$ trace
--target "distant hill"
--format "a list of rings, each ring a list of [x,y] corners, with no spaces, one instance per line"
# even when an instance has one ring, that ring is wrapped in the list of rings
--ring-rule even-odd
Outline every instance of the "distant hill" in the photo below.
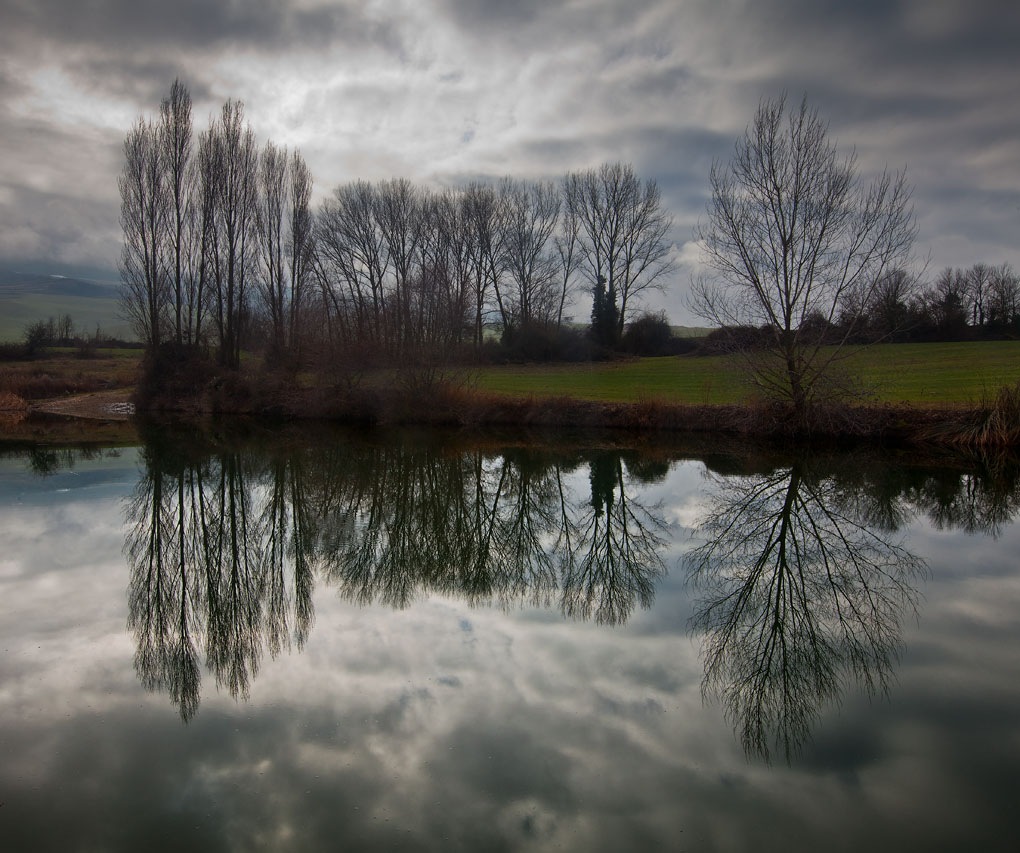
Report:
[[[684,338],[698,338],[705,337],[713,331],[713,328],[707,327],[696,327],[675,325],[670,327],[675,337]]]
[[[130,327],[119,315],[120,284],[78,278],[5,270],[0,270],[0,341],[21,341],[26,326],[39,320],[70,315],[77,329],[94,332],[97,326],[107,333],[120,338],[133,338]]]
[[[117,299],[120,291],[119,285],[69,277],[4,271],[0,270],[0,299],[27,294],[42,294],[56,296],[67,296],[103,299]]]

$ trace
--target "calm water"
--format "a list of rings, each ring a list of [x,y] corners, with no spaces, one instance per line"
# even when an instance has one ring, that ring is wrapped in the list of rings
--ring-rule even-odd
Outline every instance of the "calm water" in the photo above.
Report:
[[[462,444],[426,434],[365,438],[292,434],[232,440],[156,434],[148,446],[92,452],[0,449],[0,847],[5,850],[1020,850],[1020,817],[1014,816],[1020,763],[1020,479],[1016,467],[863,455],[782,456],[741,447],[703,457],[682,448],[621,451],[593,441],[572,445],[490,439]]]

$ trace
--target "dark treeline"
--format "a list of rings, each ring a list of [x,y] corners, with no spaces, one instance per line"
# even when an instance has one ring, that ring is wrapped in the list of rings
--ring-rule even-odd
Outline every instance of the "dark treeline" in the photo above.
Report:
[[[0,343],[0,361],[19,361],[44,356],[53,348],[73,348],[77,357],[88,358],[95,356],[99,348],[137,348],[136,344],[117,339],[106,333],[97,325],[93,331],[78,325],[68,313],[58,316],[52,315],[47,318],[34,321],[25,326],[21,343]]]
[[[865,305],[845,305],[832,324],[820,315],[808,317],[806,321],[818,338],[836,343],[891,343],[1015,339],[1020,338],[1020,277],[1007,262],[996,267],[978,263],[967,269],[947,267],[928,282],[902,269],[890,270],[868,290],[868,299]],[[708,353],[764,345],[770,338],[768,329],[746,328],[728,328],[715,331],[704,340],[701,351]]]
[[[222,367],[238,367],[242,348],[263,352],[270,363],[350,366],[478,357],[491,338],[541,356],[587,356],[594,347],[616,347],[647,290],[659,286],[671,265],[669,233],[672,223],[654,181],[641,181],[630,166],[618,163],[569,173],[559,182],[505,179],[439,191],[403,180],[353,181],[338,186],[316,211],[311,207],[312,175],[299,152],[257,142],[239,101],[228,101],[204,131],[194,134],[190,93],[176,80],[155,119],[140,118],[124,140],[125,164],[120,180],[124,245],[120,268],[126,287],[125,312],[152,353],[213,352]],[[573,296],[581,286],[591,289],[595,302],[590,335],[580,336],[566,327]]]
[[[96,348],[118,345],[125,346],[124,342],[115,340],[98,326],[92,332],[75,324],[69,313],[59,316],[53,316],[30,323],[25,329],[23,355],[30,358],[36,356],[44,347],[75,347],[80,355],[87,356],[95,353]]]

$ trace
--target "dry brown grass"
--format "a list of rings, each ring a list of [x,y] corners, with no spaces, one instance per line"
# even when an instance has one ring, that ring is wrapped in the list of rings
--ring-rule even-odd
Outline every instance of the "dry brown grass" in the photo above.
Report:
[[[27,402],[21,397],[8,391],[0,391],[0,413],[10,414],[11,413],[25,412],[28,408]]]
[[[922,437],[925,441],[969,450],[980,451],[1020,446],[1020,383],[1001,387],[993,399],[981,406],[968,409],[945,410],[941,419],[924,429]]]
[[[0,393],[9,393],[27,400],[37,400],[96,391],[130,387],[136,383],[139,359],[122,356],[116,357],[98,356],[92,359],[80,359],[67,355],[36,360],[17,362],[5,362],[0,368]]]

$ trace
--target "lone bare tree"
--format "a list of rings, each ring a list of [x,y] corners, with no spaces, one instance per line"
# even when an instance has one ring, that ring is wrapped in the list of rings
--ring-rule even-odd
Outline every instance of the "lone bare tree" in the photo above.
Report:
[[[629,164],[605,163],[598,168],[568,173],[563,182],[564,215],[567,222],[577,228],[580,269],[596,293],[604,286],[609,309],[614,318],[616,340],[622,335],[628,314],[646,291],[661,286],[663,279],[673,268],[669,235],[674,220],[663,206],[657,184],[651,180],[642,182]]]
[[[736,144],[731,162],[713,164],[707,219],[695,229],[712,273],[694,281],[692,308],[705,319],[722,326],[765,326],[767,331],[765,348],[748,353],[751,377],[767,396],[789,402],[799,418],[813,405],[839,389],[832,368],[886,270],[907,263],[916,228],[905,172],[884,172],[869,184],[861,179],[854,151],[841,155],[829,138],[827,125],[804,99],[798,109],[788,111],[785,96],[761,101],[754,120]],[[837,334],[833,334],[835,318],[843,318]]]

